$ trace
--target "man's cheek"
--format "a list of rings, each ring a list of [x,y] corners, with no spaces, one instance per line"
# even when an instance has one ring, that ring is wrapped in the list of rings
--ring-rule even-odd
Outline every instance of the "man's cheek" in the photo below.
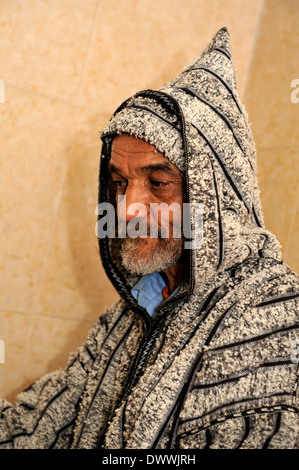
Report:
[[[160,234],[161,238],[167,238],[172,237],[177,238],[181,238],[181,218],[182,209],[179,203],[174,202],[170,204],[164,203],[152,203],[150,206],[150,220],[151,232],[154,237],[157,233],[158,226],[160,229]]]
[[[126,197],[125,195],[121,195],[117,197],[117,215],[119,220],[123,222],[129,219],[129,220],[133,218],[146,218],[147,216],[147,209],[145,205],[143,203],[137,202],[132,203],[127,206],[127,202]]]

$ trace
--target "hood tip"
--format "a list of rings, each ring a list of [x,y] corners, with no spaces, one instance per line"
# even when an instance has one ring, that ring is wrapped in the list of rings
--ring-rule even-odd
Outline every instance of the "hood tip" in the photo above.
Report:
[[[226,26],[222,26],[224,27],[220,28],[217,34],[222,33],[220,32],[225,33],[229,35],[228,28]]]
[[[228,29],[226,26],[222,26],[224,27],[220,28],[213,38],[208,49],[209,50],[213,49],[216,46],[220,47],[227,51],[230,55],[231,53],[230,35]]]
[[[215,40],[221,40],[221,42],[225,41],[223,42],[229,43],[230,41],[230,35],[227,27],[225,26],[223,26],[223,27],[219,29],[217,33],[215,34],[214,39]]]

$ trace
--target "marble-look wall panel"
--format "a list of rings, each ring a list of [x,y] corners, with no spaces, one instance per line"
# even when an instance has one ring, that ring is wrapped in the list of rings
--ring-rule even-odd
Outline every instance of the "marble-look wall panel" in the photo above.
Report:
[[[1,235],[0,286],[0,309],[31,313],[33,310],[47,252],[48,245],[57,208],[57,199],[65,169],[73,120],[74,108],[66,103],[49,99],[34,93],[24,91],[14,87],[5,86],[5,103],[0,104],[1,152],[1,182],[0,231]]]
[[[79,0],[10,0],[0,2],[0,63],[1,77],[6,83],[11,84],[47,95],[58,97],[63,99],[75,101],[79,90],[89,45],[90,35],[96,16],[99,0],[90,0],[83,2]]]
[[[299,91],[298,59],[299,39],[299,9],[297,0],[265,0],[257,36],[251,68],[249,73],[245,95],[246,106],[252,125],[253,134],[257,145],[258,165],[258,173],[261,192],[261,197],[266,227],[276,235],[282,246],[283,257],[291,268],[298,271],[299,259],[298,241],[299,237],[298,227],[299,223],[298,217],[299,163],[299,98],[296,103],[291,98],[292,93],[298,97]],[[298,79],[297,86],[298,91],[296,95],[291,85],[294,79]]]
[[[298,70],[299,30],[299,5],[298,0],[266,0],[264,6],[259,29],[245,97],[255,139],[258,148],[272,148],[299,147],[298,119],[299,103],[291,102],[291,95],[294,90],[291,86],[292,81],[299,78]]]
[[[298,176],[299,172],[298,149],[261,149],[258,153],[258,175],[259,185],[261,189],[261,197],[263,208],[265,226],[275,234],[281,245],[283,256],[287,263],[295,269],[295,262],[298,266],[297,254],[297,250],[291,253],[289,249],[289,244],[294,227],[294,218],[296,218],[296,202],[298,190]]]
[[[162,0],[141,1],[131,0],[103,0],[100,5],[99,17],[95,29],[86,71],[86,76],[80,101],[81,104],[87,104],[99,108],[106,113],[112,113],[121,102],[137,91],[148,88],[157,89],[177,74],[192,60],[199,55],[217,31],[223,26],[227,26],[230,32],[238,79],[242,88],[249,63],[256,26],[258,22],[261,0],[230,0],[226,1],[218,0]]]

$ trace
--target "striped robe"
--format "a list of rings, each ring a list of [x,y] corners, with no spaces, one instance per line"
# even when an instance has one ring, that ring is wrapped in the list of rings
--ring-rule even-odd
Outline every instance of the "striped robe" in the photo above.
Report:
[[[0,448],[22,448],[195,449],[212,448],[217,449],[298,448],[298,374],[299,352],[298,318],[299,284],[298,278],[281,259],[280,247],[274,236],[264,227],[256,175],[256,153],[245,110],[238,97],[227,30],[222,28],[201,55],[175,78],[157,91],[147,90],[136,94],[119,107],[102,133],[103,146],[100,168],[99,202],[113,201],[107,173],[112,141],[114,134],[127,133],[151,143],[180,169],[185,178],[191,214],[191,234],[197,227],[196,210],[203,204],[202,226],[203,236],[199,244],[189,250],[190,276],[175,295],[166,302],[153,319],[137,304],[130,291],[135,280],[126,273],[120,262],[118,240],[99,239],[102,262],[108,276],[120,295],[120,300],[101,316],[90,332],[85,345],[72,355],[66,368],[47,375],[19,395],[14,406],[2,399],[0,406]]]

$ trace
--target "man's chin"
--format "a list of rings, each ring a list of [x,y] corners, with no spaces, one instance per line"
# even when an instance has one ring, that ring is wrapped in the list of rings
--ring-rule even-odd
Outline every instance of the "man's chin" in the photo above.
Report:
[[[135,238],[137,239],[126,238],[123,243],[121,251],[122,261],[123,266],[132,274],[137,275],[147,275],[156,272],[160,272],[168,268],[176,263],[182,254],[182,241],[179,239],[161,239],[148,237],[146,238]]]

